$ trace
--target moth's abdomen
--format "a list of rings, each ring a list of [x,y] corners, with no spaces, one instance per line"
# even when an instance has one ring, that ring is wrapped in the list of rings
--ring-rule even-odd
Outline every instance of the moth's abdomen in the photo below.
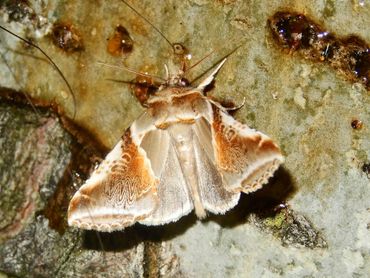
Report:
[[[178,155],[179,160],[182,170],[183,174],[188,186],[188,190],[190,191],[192,198],[196,214],[200,218],[204,218],[206,215],[205,209],[202,204],[199,189],[199,174],[196,168],[196,161],[193,140],[194,133],[191,125],[182,123],[178,123],[178,124],[170,126],[168,130]]]

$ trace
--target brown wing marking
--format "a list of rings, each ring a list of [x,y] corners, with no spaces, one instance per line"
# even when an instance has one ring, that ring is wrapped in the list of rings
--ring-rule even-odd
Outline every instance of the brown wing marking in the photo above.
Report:
[[[220,172],[222,173],[226,189],[234,192],[241,191],[246,193],[254,191],[262,187],[268,180],[283,161],[283,157],[278,146],[267,136],[260,132],[254,130],[239,122],[215,105],[212,105],[213,113],[212,131],[213,135],[213,142],[216,162]]]
[[[216,214],[223,214],[235,206],[238,202],[240,196],[240,192],[231,192],[227,190],[223,184],[222,175],[218,170],[216,164],[213,152],[211,125],[203,118],[199,118],[193,127],[194,133],[193,141],[194,151],[200,196],[202,204],[206,210]]]
[[[111,231],[123,229],[125,227],[133,224],[137,221],[143,219],[152,213],[158,203],[156,188],[158,181],[155,177],[145,153],[132,139],[130,130],[127,130],[122,139],[107,156],[100,166],[96,169],[92,175],[73,197],[70,203],[68,214],[68,221],[69,225],[75,226],[86,229],[92,229],[100,231]]]

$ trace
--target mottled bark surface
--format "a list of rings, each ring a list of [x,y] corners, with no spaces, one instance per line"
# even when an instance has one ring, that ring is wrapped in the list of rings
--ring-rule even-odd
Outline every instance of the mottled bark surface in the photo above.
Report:
[[[64,183],[63,181],[73,181],[73,172],[70,166],[72,155],[72,136],[64,130],[60,120],[52,113],[44,109],[36,108],[37,114],[31,106],[15,104],[3,99],[0,103],[1,158],[0,169],[1,182],[0,193],[0,211],[1,215],[0,242],[0,268],[2,272],[19,277],[95,277],[100,274],[106,277],[123,277],[128,275],[139,277],[143,275],[143,244],[139,242],[125,249],[119,248],[117,253],[107,249],[116,244],[107,242],[102,234],[102,244],[97,236],[90,238],[82,232],[75,229],[66,229],[66,214],[68,202],[74,189],[72,183]],[[77,159],[76,154],[72,158]]]
[[[161,227],[145,227],[138,225],[119,233],[99,234],[80,231],[66,227],[66,212],[69,200],[74,190],[69,172],[87,173],[101,153],[84,152],[84,140],[76,150],[91,158],[84,161],[83,171],[77,167],[75,138],[65,131],[60,119],[48,110],[38,108],[38,116],[31,107],[7,101],[0,104],[0,275],[23,277],[314,277],[366,277],[370,271],[370,215],[369,206],[370,192],[368,166],[370,158],[370,109],[369,92],[363,85],[347,80],[333,68],[303,57],[298,53],[284,51],[274,42],[266,21],[279,10],[301,13],[342,38],[354,33],[370,44],[370,4],[365,1],[223,1],[189,0],[185,1],[134,1],[135,7],[164,32],[171,42],[180,42],[186,46],[196,62],[214,49],[216,53],[190,72],[190,81],[239,44],[244,43],[229,59],[218,76],[212,95],[239,103],[245,98],[245,105],[234,115],[237,119],[269,135],[276,140],[284,152],[287,161],[264,189],[244,197],[235,209],[223,216],[211,216],[199,222],[192,214],[175,223]],[[0,86],[28,94],[39,101],[56,104],[61,114],[71,118],[76,110],[73,122],[87,131],[92,141],[109,149],[114,145],[125,129],[143,110],[132,95],[129,86],[106,79],[132,80],[136,77],[130,73],[96,64],[102,61],[164,76],[164,65],[173,60],[170,48],[160,36],[139,17],[119,1],[3,1],[0,24],[38,43],[60,67],[73,89],[76,101],[75,106],[65,83],[39,53],[8,34],[0,31]],[[132,51],[121,56],[112,56],[107,49],[107,39],[111,38],[118,24],[126,28],[133,43]],[[60,26],[68,26],[72,41],[61,31],[51,32],[55,22]],[[363,122],[361,127],[351,124],[355,120]],[[86,179],[83,174],[73,180]]]

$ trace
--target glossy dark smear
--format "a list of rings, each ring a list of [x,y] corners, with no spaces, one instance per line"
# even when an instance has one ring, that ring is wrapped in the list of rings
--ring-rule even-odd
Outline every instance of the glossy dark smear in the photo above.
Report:
[[[52,37],[53,43],[61,49],[67,52],[72,52],[84,50],[82,38],[77,31],[71,24],[63,23],[57,23],[53,26],[52,33]]]
[[[370,163],[365,163],[362,167],[362,171],[366,174],[369,179],[370,179]]]
[[[369,91],[370,89],[370,47],[365,41],[356,36],[351,36],[344,38],[339,38],[312,20],[301,14],[290,12],[276,12],[268,21],[268,25],[277,44],[290,52],[298,52],[305,58],[317,62],[326,62],[334,68],[348,79],[354,82],[360,82],[364,84]]]
[[[127,30],[127,29],[120,25],[118,25],[115,30],[113,36],[108,39],[107,51],[112,55],[117,56],[131,52],[133,49],[133,45],[134,43]]]
[[[362,79],[365,84],[366,82],[367,86],[369,86],[370,74],[370,50],[369,48],[364,51],[355,51],[352,58],[353,58],[353,65],[354,71],[357,76]]]
[[[360,120],[356,119],[351,122],[351,127],[354,129],[358,130],[362,128],[363,126],[363,122]]]

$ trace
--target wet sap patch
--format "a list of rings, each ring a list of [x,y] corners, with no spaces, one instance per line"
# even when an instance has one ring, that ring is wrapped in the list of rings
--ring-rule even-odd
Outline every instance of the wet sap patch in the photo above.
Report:
[[[349,80],[363,83],[368,90],[370,90],[370,44],[359,37],[354,35],[341,38],[337,36],[313,20],[302,14],[291,12],[277,12],[269,19],[268,23],[272,33],[278,45],[292,52],[297,52],[307,59],[316,62],[324,62],[330,65]]]
[[[130,53],[133,49],[133,45],[134,43],[128,32],[126,28],[120,25],[117,25],[115,29],[114,34],[108,39],[107,50],[111,55],[116,56],[120,56],[124,54]]]
[[[53,24],[53,25],[51,33],[51,38],[54,44],[58,47],[64,51],[69,52],[82,51],[84,47],[83,45],[83,41],[81,36],[74,26],[68,23],[60,22]]]

